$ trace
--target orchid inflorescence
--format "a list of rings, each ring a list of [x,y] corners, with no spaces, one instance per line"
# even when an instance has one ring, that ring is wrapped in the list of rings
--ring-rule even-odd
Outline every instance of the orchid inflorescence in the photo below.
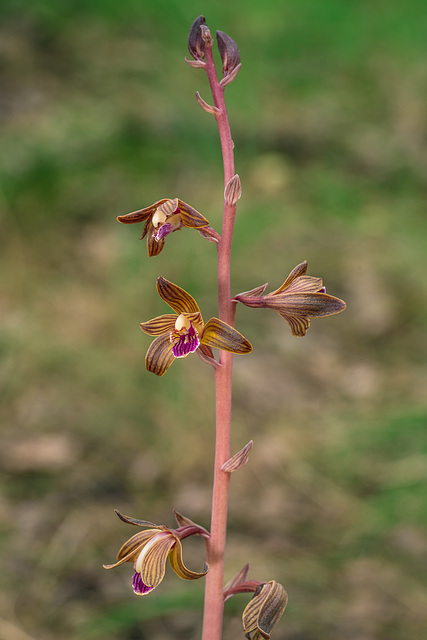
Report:
[[[127,563],[134,563],[133,590],[139,596],[149,595],[164,578],[167,561],[178,576],[188,581],[207,576],[203,640],[218,640],[221,636],[223,602],[240,593],[254,593],[243,612],[243,630],[248,640],[269,639],[271,632],[284,612],[288,598],[283,586],[273,580],[266,581],[248,580],[248,564],[224,587],[221,597],[219,586],[223,584],[224,553],[229,479],[230,474],[246,465],[253,444],[252,440],[234,456],[229,456],[229,442],[231,411],[231,368],[233,354],[249,354],[252,350],[252,344],[234,328],[234,316],[237,303],[253,308],[270,308],[277,312],[289,325],[293,336],[305,336],[312,318],[334,315],[346,307],[342,300],[328,294],[321,278],[307,276],[307,261],[296,266],[278,289],[266,295],[267,283],[233,296],[229,293],[231,243],[236,204],[242,193],[240,179],[234,171],[233,147],[224,100],[224,87],[235,79],[241,67],[239,50],[233,39],[222,31],[216,33],[223,75],[218,82],[212,55],[213,38],[203,16],[199,16],[192,25],[188,39],[188,49],[193,59],[185,59],[192,67],[204,69],[207,73],[215,104],[209,105],[197,92],[196,96],[201,107],[217,119],[224,162],[224,214],[222,236],[209,225],[208,220],[194,208],[177,197],[161,199],[149,206],[116,218],[123,224],[143,223],[142,239],[147,237],[148,257],[158,256],[163,249],[166,237],[181,229],[196,229],[203,238],[218,244],[218,279],[219,318],[213,317],[205,323],[197,302],[187,291],[163,277],[158,277],[156,285],[160,297],[174,311],[141,323],[139,328],[154,339],[148,349],[145,360],[147,370],[162,377],[175,360],[197,352],[202,361],[214,367],[217,403],[216,432],[216,450],[211,533],[175,511],[178,526],[174,528],[128,517],[115,510],[123,522],[142,528],[121,546],[114,564],[104,566],[108,569]],[[207,561],[202,571],[196,572],[187,568],[182,559],[182,540],[193,535],[205,538]],[[217,349],[219,354],[216,358],[212,349]]]

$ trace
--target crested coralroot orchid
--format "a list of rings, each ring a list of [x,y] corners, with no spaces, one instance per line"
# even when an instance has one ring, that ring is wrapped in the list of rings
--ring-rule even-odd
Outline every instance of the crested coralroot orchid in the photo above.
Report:
[[[309,328],[311,318],[329,316],[343,311],[346,307],[345,301],[327,294],[321,278],[306,275],[308,262],[304,261],[293,269],[283,284],[276,290],[263,296],[263,294],[268,285],[266,284],[246,292],[234,296],[233,301],[240,302],[249,307],[258,308],[271,308],[284,318],[289,323],[293,336],[304,336]]]
[[[128,562],[133,562],[134,567],[133,586],[135,594],[143,596],[149,593],[158,586],[164,577],[167,559],[176,574],[182,579],[193,580],[205,576],[208,570],[207,564],[202,572],[195,572],[188,569],[184,564],[182,558],[182,549],[181,540],[192,535],[198,535],[208,539],[210,534],[202,527],[177,513],[175,514],[179,527],[175,530],[163,525],[156,525],[147,521],[131,518],[122,514],[116,510],[118,517],[124,522],[138,526],[149,528],[134,535],[122,545],[117,556],[117,562],[111,565],[103,565],[107,570]]]
[[[193,208],[178,198],[172,199],[162,199],[143,209],[124,215],[118,216],[117,219],[120,223],[129,224],[145,222],[141,240],[147,235],[147,248],[149,257],[157,255],[162,251],[166,236],[175,231],[184,227],[199,229],[208,226],[208,222],[205,217]]]
[[[213,356],[212,347],[237,354],[249,353],[252,349],[250,342],[241,334],[223,321],[212,317],[205,325],[198,305],[191,295],[181,288],[160,276],[157,280],[157,289],[160,296],[173,310],[176,314],[166,314],[140,324],[142,331],[152,336],[157,336],[150,346],[146,355],[146,368],[157,375],[162,376],[176,358],[182,358],[193,352],[197,351],[201,358],[214,366],[218,364]]]

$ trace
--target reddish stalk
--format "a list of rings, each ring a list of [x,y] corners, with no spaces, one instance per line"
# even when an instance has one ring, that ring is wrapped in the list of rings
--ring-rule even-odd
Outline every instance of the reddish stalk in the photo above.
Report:
[[[227,523],[228,498],[230,474],[221,470],[221,466],[230,458],[230,444],[233,353],[220,351],[219,361],[221,366],[215,369],[216,412],[216,430],[214,476],[210,537],[208,545],[208,555],[209,571],[206,577],[206,583],[202,640],[220,640],[222,636],[224,600],[223,595],[224,573],[224,563]],[[224,201],[223,221],[221,239],[218,244],[218,296],[219,318],[234,328],[235,314],[235,304],[230,301],[230,264],[232,240],[236,207]],[[210,46],[206,46],[206,67],[215,106],[219,111],[215,113],[220,138],[224,169],[224,188],[235,174],[233,144],[224,97],[224,87],[219,84]]]

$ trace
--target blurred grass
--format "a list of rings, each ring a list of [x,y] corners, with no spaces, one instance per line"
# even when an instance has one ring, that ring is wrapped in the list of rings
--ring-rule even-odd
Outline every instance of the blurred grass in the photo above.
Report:
[[[165,311],[153,285],[160,274],[187,288],[198,300],[206,318],[215,315],[215,250],[194,233],[174,234],[162,255],[149,261],[138,229],[117,226],[115,216],[147,205],[164,196],[180,196],[220,227],[222,189],[221,162],[215,124],[193,100],[196,89],[209,101],[206,77],[183,62],[189,25],[202,12],[212,30],[221,29],[237,40],[244,64],[235,83],[226,89],[242,191],[233,250],[233,292],[268,282],[275,289],[295,264],[308,258],[310,274],[323,276],[329,291],[348,301],[346,314],[314,323],[304,341],[294,340],[279,316],[238,308],[238,328],[254,342],[254,354],[235,360],[233,449],[255,439],[250,464],[232,480],[227,578],[250,560],[252,578],[281,580],[290,594],[289,610],[274,634],[276,639],[422,640],[427,633],[426,536],[427,415],[426,316],[427,219],[425,213],[427,155],[425,34],[427,11],[422,0],[359,2],[296,0],[234,3],[121,0],[57,2],[16,0],[0,6],[0,121],[1,441],[0,536],[4,553],[0,578],[0,630],[5,640],[65,638],[120,640],[199,637],[203,583],[180,583],[170,572],[159,590],[141,602],[130,593],[130,568],[104,573],[101,564],[112,560],[129,531],[114,518],[113,508],[161,523],[172,523],[172,507],[208,527],[212,460],[213,395],[211,374],[197,358],[176,363],[161,381],[146,373],[143,360],[149,340],[139,332],[138,323]],[[225,638],[242,637],[239,619],[244,597],[226,602]],[[184,551],[188,564],[196,569],[203,564],[201,549],[188,540]]]

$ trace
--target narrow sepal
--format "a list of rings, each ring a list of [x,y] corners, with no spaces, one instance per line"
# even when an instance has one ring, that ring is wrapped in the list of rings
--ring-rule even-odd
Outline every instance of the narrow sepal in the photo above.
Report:
[[[192,207],[186,203],[178,199],[179,208],[183,225],[190,228],[194,228],[198,229],[207,226],[209,223],[205,217]]]
[[[198,579],[206,575],[208,571],[208,566],[206,563],[202,572],[195,572],[188,569],[184,564],[182,558],[182,547],[180,542],[178,541],[176,545],[170,550],[169,555],[169,561],[172,568],[179,577],[183,579],[191,580]]]
[[[175,358],[172,352],[173,344],[170,342],[169,335],[161,335],[152,342],[146,354],[145,362],[147,370],[159,376],[164,375],[175,359]]]
[[[142,240],[147,234],[150,228],[151,226],[152,228],[152,216],[150,215],[147,219],[144,225],[143,231],[140,239]]]
[[[122,223],[127,224],[139,223],[147,219],[156,209],[160,205],[166,201],[166,199],[162,199],[151,205],[143,209],[139,210],[123,215],[118,216],[117,220]]]
[[[287,295],[293,293],[320,293],[322,289],[323,283],[321,278],[304,275],[296,279],[283,290],[282,287],[277,291],[272,293],[271,295],[279,295],[281,291],[284,291]]]
[[[248,444],[243,447],[239,452],[234,455],[227,461],[222,465],[221,470],[225,472],[232,472],[237,470],[241,468],[248,463],[249,456],[250,452],[253,446],[253,441],[251,440]]]
[[[194,298],[183,289],[162,277],[157,278],[157,289],[160,296],[177,314],[188,312],[201,312]]]
[[[188,526],[199,526],[190,519],[184,516],[177,511],[175,509],[173,512],[176,521],[179,526],[179,527]]]
[[[305,316],[293,316],[282,313],[279,312],[281,316],[290,326],[292,335],[298,337],[302,337],[306,334],[308,329],[310,325],[310,319]]]
[[[303,262],[296,266],[290,273],[285,281],[274,293],[276,294],[281,292],[288,288],[291,283],[297,278],[306,274],[308,264],[307,261],[303,261]]]
[[[281,314],[301,316],[305,315],[312,317],[323,317],[336,314],[343,310],[346,306],[344,302],[338,298],[324,293],[310,293],[303,292],[299,293],[286,293],[279,295],[269,295],[265,296],[266,305]]]
[[[223,592],[225,593],[231,590],[247,580],[248,575],[250,566],[248,562],[224,587]]]
[[[163,527],[159,527],[155,524],[149,521],[142,520],[140,519],[136,519],[125,515],[121,513],[118,509],[114,509],[114,511],[121,521],[138,526],[145,526],[162,529]]]
[[[140,324],[141,330],[145,333],[152,336],[157,336],[161,335],[165,333],[169,333],[174,330],[175,324],[177,318],[176,314],[166,314]]]
[[[239,298],[242,297],[246,297],[244,298],[251,297],[257,297],[262,295],[265,291],[268,286],[268,283],[265,283],[265,284],[248,291],[242,292],[236,295],[232,300],[233,301],[240,301]]]
[[[102,566],[106,569],[115,568],[127,562],[134,562],[137,557],[147,542],[155,536],[159,531],[156,529],[149,529],[144,531],[140,531],[124,543],[117,554],[117,561],[113,564]]]
[[[245,354],[252,351],[252,345],[244,336],[224,322],[216,318],[211,318],[204,327],[201,343],[211,347],[238,354]]]

